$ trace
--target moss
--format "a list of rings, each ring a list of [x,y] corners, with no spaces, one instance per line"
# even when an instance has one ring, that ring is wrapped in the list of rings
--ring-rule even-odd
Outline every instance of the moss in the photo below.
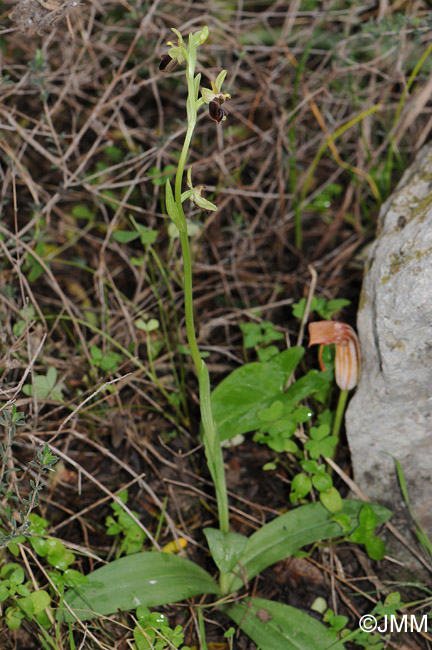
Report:
[[[369,272],[372,266],[372,260],[368,259],[364,265],[363,273],[363,277],[364,279]]]
[[[406,256],[404,256],[400,254],[393,253],[391,254],[390,255],[390,264],[389,269],[390,275],[393,275],[399,272],[402,266],[403,265],[404,265],[407,260],[406,261]]]
[[[394,275],[413,260],[418,261],[424,257],[432,254],[432,246],[431,248],[420,250],[416,250],[412,252],[401,254],[391,253],[389,257],[390,259],[389,271],[390,275]],[[384,276],[381,281],[383,284],[389,280],[389,276]]]
[[[425,218],[425,214],[427,210],[432,203],[432,193],[422,198],[417,200],[417,205],[412,208],[411,215],[409,220],[415,219],[416,217],[420,217],[418,222],[423,222]]]
[[[369,299],[367,295],[366,290],[364,286],[363,285],[360,294],[358,308],[358,312],[360,312],[367,303]]]

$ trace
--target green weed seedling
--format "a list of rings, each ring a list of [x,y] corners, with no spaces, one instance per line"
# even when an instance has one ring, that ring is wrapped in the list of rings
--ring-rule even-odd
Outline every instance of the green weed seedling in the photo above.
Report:
[[[153,361],[160,353],[164,345],[163,337],[156,334],[160,329],[160,324],[157,319],[153,318],[146,320],[139,318],[135,321],[135,326],[140,330],[146,333],[146,337],[147,353],[153,375],[157,375],[153,366]]]
[[[153,185],[158,186],[165,186],[168,179],[170,182],[175,175],[177,170],[176,165],[168,164],[161,171],[156,167],[150,167],[147,173],[148,177],[150,178]]]
[[[51,598],[47,591],[42,589],[34,591],[31,581],[25,581],[25,574],[23,569],[18,563],[7,563],[2,566],[0,570],[0,602],[13,603],[5,608],[5,622],[8,628],[12,630],[17,630],[21,625],[22,619],[35,620],[44,627],[51,627],[51,622],[46,610],[50,606]]]
[[[320,317],[326,320],[329,320],[346,306],[349,306],[351,301],[344,299],[339,299],[327,300],[324,298],[318,298],[313,296],[310,305],[310,313],[316,312]],[[305,311],[307,300],[306,298],[302,298],[299,302],[292,305],[292,311],[294,316],[300,320],[303,318]]]
[[[312,459],[316,459],[321,456],[326,457],[332,457],[338,441],[336,437],[331,435],[331,430],[329,424],[324,423],[316,427],[310,427],[310,440],[306,442],[305,447]]]
[[[12,448],[17,428],[25,424],[24,415],[17,410],[14,404],[10,410],[4,409],[0,418],[0,425],[4,430],[0,447],[0,520],[1,524],[0,533],[0,549],[4,548],[29,532],[32,510],[37,506],[39,499],[39,493],[43,487],[42,478],[53,470],[58,458],[52,454],[47,444],[43,449],[36,452],[36,458],[29,463],[29,467],[34,471],[34,477],[29,481],[30,487],[28,498],[21,497],[20,490],[19,470],[14,467],[14,461],[12,453]],[[14,473],[17,479],[12,483],[11,477]]]
[[[64,387],[62,382],[57,382],[58,373],[55,367],[50,366],[45,375],[35,374],[34,375],[32,384],[25,384],[22,389],[23,393],[30,396],[34,395],[41,400],[45,400],[48,398],[52,399],[53,401],[62,402],[64,401],[63,394]]]
[[[84,575],[70,567],[76,560],[75,554],[67,548],[60,539],[47,535],[48,520],[39,516],[32,512],[29,516],[29,529],[26,534],[18,537],[8,545],[8,549],[11,554],[15,556],[19,556],[19,544],[23,544],[28,540],[35,553],[40,557],[45,559],[52,569],[47,569],[47,574],[58,590],[63,593],[65,587],[70,587],[78,585],[86,584],[87,579]]]
[[[87,220],[90,224],[95,220],[96,212],[95,208],[91,208],[85,204],[78,204],[74,206],[70,210],[71,215],[77,219]]]
[[[187,128],[176,171],[173,188],[168,178],[165,187],[167,214],[178,229],[181,247],[185,317],[189,350],[198,379],[203,441],[209,472],[216,491],[218,527],[204,529],[210,553],[219,572],[218,581],[197,564],[177,555],[152,551],[140,552],[120,558],[90,573],[87,585],[66,591],[65,600],[80,620],[87,620],[125,610],[136,610],[138,604],[144,608],[157,607],[196,596],[211,595],[215,600],[199,605],[198,622],[201,638],[205,638],[203,608],[218,608],[250,637],[257,646],[266,650],[324,650],[338,645],[343,648],[338,632],[300,610],[271,600],[254,597],[236,598],[238,592],[266,568],[298,552],[306,545],[342,538],[364,525],[363,504],[352,500],[342,500],[338,520],[319,502],[302,505],[277,517],[247,537],[231,530],[221,441],[271,425],[270,418],[290,417],[302,399],[324,389],[329,383],[318,371],[312,371],[289,385],[290,380],[304,354],[304,348],[297,347],[282,351],[267,361],[248,363],[232,372],[211,393],[209,373],[198,347],[195,330],[191,255],[187,221],[182,204],[188,199],[204,210],[217,209],[202,196],[203,187],[195,187],[189,170],[185,191],[183,187],[185,168],[199,110],[207,105],[210,118],[220,126],[226,119],[225,103],[230,95],[222,90],[227,71],[220,72],[207,88],[201,88],[201,74],[196,74],[198,48],[208,39],[208,27],[189,35],[187,44],[176,29],[172,30],[178,39],[162,58],[161,69],[166,72],[184,63],[188,93],[186,104]],[[391,513],[380,505],[369,505],[377,526],[387,520]],[[59,607],[58,618],[72,622],[72,616],[66,608]],[[139,637],[140,641],[159,642],[155,632],[154,638]],[[150,617],[144,609],[144,621]]]
[[[339,493],[333,485],[333,480],[324,464],[320,464],[314,460],[303,460],[300,464],[305,473],[299,473],[295,475],[291,483],[290,501],[295,505],[302,499],[309,494],[313,487],[319,494],[320,501],[329,512],[335,513],[341,510],[343,504]],[[338,520],[342,528],[344,520]]]
[[[279,453],[286,452],[294,454],[298,454],[300,450],[298,445],[292,438],[298,427],[299,423],[304,423],[308,421],[313,414],[308,408],[294,404],[283,404],[280,400],[276,400],[269,405],[271,406],[261,409],[257,414],[259,419],[262,423],[257,433],[254,434],[253,440],[267,445],[273,450]]]
[[[44,272],[44,267],[40,264],[39,259],[44,257],[46,253],[46,244],[42,241],[38,241],[34,249],[35,255],[30,254],[29,252],[23,265],[23,270],[26,272],[28,281],[31,282],[35,282]]]
[[[46,529],[49,524],[47,520],[33,513],[29,517],[31,524],[29,542],[33,549],[39,557],[45,558],[51,566],[60,571],[66,571],[75,560],[75,555],[65,547],[61,540],[56,538],[47,536],[47,531]]]
[[[339,196],[343,191],[343,186],[337,183],[329,183],[318,196],[315,197],[311,204],[312,208],[317,211],[324,212],[330,208],[332,204],[333,198]]]
[[[19,545],[29,542],[33,550],[39,557],[44,559],[51,568],[46,568],[46,574],[50,581],[50,589],[35,589],[34,585],[31,580],[26,581],[23,568],[17,563],[8,563],[3,565],[0,571],[0,602],[5,602],[7,606],[5,612],[5,622],[10,629],[15,630],[20,627],[23,620],[35,621],[42,630],[51,628],[55,621],[52,607],[57,599],[58,594],[63,595],[65,588],[78,587],[87,584],[87,577],[69,566],[76,560],[74,553],[67,549],[59,539],[47,535],[48,521],[32,512],[28,517],[29,527],[24,535],[17,535],[8,545],[8,551],[15,556],[19,556]]]
[[[109,145],[105,147],[103,152],[108,158],[111,162],[116,163],[122,162],[127,156],[127,153],[121,148],[115,145]]]
[[[146,537],[144,532],[133,519],[116,501],[109,505],[115,514],[106,516],[105,524],[107,528],[107,535],[116,535],[120,542],[116,554],[117,558],[124,554],[129,555],[141,551]],[[117,495],[121,501],[126,504],[128,499],[128,490],[124,490]],[[139,516],[137,512],[131,511],[135,517]]]
[[[334,650],[339,650],[343,647],[340,643],[349,641],[359,647],[369,650],[382,650],[388,646],[387,641],[390,635],[384,635],[363,630],[360,627],[355,630],[351,631],[346,628],[340,630],[341,642],[334,646]],[[377,621],[378,627],[383,623],[385,617],[393,617],[397,619],[399,610],[409,605],[403,603],[399,592],[392,592],[385,598],[384,602],[378,602],[369,615]],[[324,619],[331,623],[335,617],[333,612],[330,608],[324,615]]]
[[[339,634],[341,641],[332,646],[332,650],[337,650],[343,647],[342,643],[348,641],[356,646],[370,650],[383,650],[387,645],[386,643],[390,634],[383,637],[381,633],[368,632],[360,627],[357,630],[351,631],[347,629],[348,617],[335,614],[332,608],[327,608],[326,602],[322,597],[318,597],[314,602],[312,606],[313,610],[323,614],[323,620],[329,625],[331,629]],[[393,617],[397,620],[399,610],[410,605],[402,603],[399,592],[392,592],[386,598],[384,602],[378,602],[370,614],[366,615],[366,620],[372,620],[368,617],[372,617],[379,628],[383,622],[384,617]],[[413,603],[417,607],[418,602]]]
[[[0,419],[0,423],[5,429],[4,441],[0,446],[2,462],[0,477],[0,487],[1,503],[16,503],[16,512],[8,505],[0,505],[1,526],[0,533],[0,548],[7,548],[12,556],[19,557],[21,544],[29,543],[37,555],[46,559],[52,570],[47,569],[47,576],[62,594],[65,587],[71,587],[86,583],[86,577],[69,567],[75,560],[74,554],[69,551],[60,540],[46,535],[48,521],[32,512],[39,502],[39,494],[43,486],[41,480],[48,473],[53,470],[58,458],[52,454],[48,446],[37,452],[35,460],[30,461],[29,466],[35,474],[30,481],[30,490],[27,498],[21,497],[19,479],[12,488],[10,481],[10,474],[17,471],[12,465],[11,449],[17,427],[24,425],[24,416],[13,407],[9,410],[4,410]],[[50,606],[54,591],[35,588],[33,582],[26,580],[24,571],[18,563],[5,563],[0,570],[0,602],[6,602],[5,617],[6,626],[14,630],[19,628],[23,619],[36,622],[42,630],[51,627],[54,617]]]
[[[105,161],[99,160],[96,164],[94,169],[87,174],[86,181],[92,185],[97,185],[108,181],[108,176],[104,172],[109,168],[109,164]],[[121,201],[121,196],[116,194],[115,192],[110,189],[105,188],[98,193],[101,201],[114,212],[117,210],[120,199]]]
[[[380,538],[374,535],[374,531],[377,524],[376,515],[373,508],[369,505],[364,505],[359,514],[359,523],[355,530],[349,535],[349,540],[358,543],[364,544],[370,558],[377,560],[381,560],[384,556],[385,552],[385,544]]]
[[[139,606],[136,611],[137,624],[134,628],[133,632],[136,650],[167,650],[171,648],[181,648],[181,650],[191,650],[186,646],[182,645],[184,638],[183,629],[179,624],[175,628],[171,628],[165,615],[158,612],[151,612],[146,606]]]
[[[331,629],[336,632],[341,632],[346,626],[348,622],[348,617],[341,615],[335,615],[334,611],[329,608],[324,612],[323,620],[328,623]]]
[[[36,314],[33,305],[29,304],[23,308],[18,312],[22,318],[16,321],[13,326],[13,333],[17,338],[21,336],[33,319],[35,319]]]
[[[121,229],[114,231],[113,238],[119,243],[126,244],[139,239],[142,245],[145,246],[149,244],[153,244],[156,240],[159,234],[158,230],[152,230],[136,222],[134,218],[130,216],[133,228],[130,230],[121,230]]]
[[[91,361],[92,365],[104,372],[115,372],[118,368],[122,360],[122,356],[116,352],[112,351],[108,351],[104,354],[102,350],[98,347],[93,344],[90,348],[90,353]]]
[[[269,345],[275,341],[282,340],[284,337],[283,333],[276,330],[274,324],[268,321],[264,321],[260,323],[241,323],[240,328],[243,334],[244,340],[244,349],[254,348],[257,354],[259,361],[263,362],[268,361],[279,353],[279,349],[274,345]]]

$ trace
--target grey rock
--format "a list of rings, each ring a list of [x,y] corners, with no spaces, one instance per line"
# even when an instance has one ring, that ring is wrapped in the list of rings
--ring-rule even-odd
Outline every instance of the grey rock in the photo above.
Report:
[[[395,191],[380,211],[377,237],[371,248],[366,267],[357,323],[362,353],[362,370],[357,390],[349,405],[346,416],[346,429],[352,459],[355,481],[371,500],[387,505],[394,511],[396,522],[409,524],[398,483],[394,459],[400,462],[405,476],[410,500],[416,515],[432,540],[432,147],[428,146],[422,149],[415,162],[405,173]]]

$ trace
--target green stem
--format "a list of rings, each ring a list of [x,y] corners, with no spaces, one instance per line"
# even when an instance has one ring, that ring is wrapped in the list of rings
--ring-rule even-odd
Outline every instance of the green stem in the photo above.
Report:
[[[197,607],[198,617],[198,625],[200,641],[200,650],[208,650],[208,647],[206,641],[204,620],[201,607]]]
[[[181,197],[183,177],[190,145],[197,119],[197,102],[194,78],[195,72],[196,52],[189,50],[186,73],[188,88],[187,111],[188,125],[177,169],[175,183],[175,201],[181,224],[180,233],[180,239],[183,261],[183,283],[186,327],[188,341],[194,365],[198,376],[201,418],[204,432],[203,440],[208,465],[215,487],[218,510],[219,527],[222,532],[229,533],[229,514],[225,475],[222,450],[211,411],[211,401],[210,382],[208,370],[200,355],[197,342],[194,318],[192,265],[189,239],[187,231],[187,224],[182,205]]]
[[[201,368],[201,359],[195,333],[195,329],[193,305],[193,293],[192,270],[191,257],[188,232],[180,232],[180,238],[183,262],[184,285],[183,283],[184,297],[185,315],[187,335],[189,346],[198,377],[199,377]]]
[[[208,465],[215,485],[218,510],[219,526],[221,531],[225,533],[229,533],[229,514],[225,472],[222,449],[213,418],[211,408],[211,404],[210,383],[208,370],[206,364],[201,359],[201,369],[199,375],[200,403],[201,415],[204,432],[204,442]]]
[[[219,583],[220,589],[222,594],[226,595],[230,593],[230,584],[232,577],[233,579],[233,574],[231,573],[225,574],[221,573],[219,579]]]
[[[181,200],[182,186],[183,175],[191,140],[196,124],[196,117],[188,125],[184,142],[178,164],[175,181],[175,200],[181,216],[182,221],[186,227],[186,220],[185,218]]]
[[[340,431],[345,410],[348,394],[348,390],[341,390],[339,396],[338,402],[333,425],[332,435],[336,437],[338,441],[332,456],[330,458],[334,458],[339,441]]]

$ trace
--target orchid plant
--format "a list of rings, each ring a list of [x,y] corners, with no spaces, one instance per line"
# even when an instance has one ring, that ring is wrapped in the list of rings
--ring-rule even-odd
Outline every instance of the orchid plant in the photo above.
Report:
[[[283,351],[264,363],[247,364],[233,372],[211,393],[208,369],[200,354],[195,330],[191,255],[184,204],[187,198],[204,210],[216,210],[217,206],[202,197],[203,186],[193,186],[192,167],[188,168],[186,179],[187,190],[183,190],[185,169],[198,112],[206,104],[209,108],[209,115],[219,128],[227,117],[225,102],[231,96],[221,90],[227,71],[220,72],[209,88],[200,89],[201,75],[196,73],[197,53],[209,36],[208,27],[189,35],[187,45],[178,29],[172,29],[178,40],[161,58],[160,70],[166,74],[184,63],[188,94],[186,104],[187,128],[175,176],[174,191],[168,179],[165,186],[167,214],[179,231],[183,263],[183,288],[187,338],[198,381],[204,447],[209,471],[215,488],[219,527],[203,529],[212,558],[219,572],[218,581],[198,565],[179,555],[150,550],[120,558],[90,573],[86,585],[67,591],[58,617],[69,622],[74,617],[85,620],[139,607],[155,607],[203,594],[214,596],[213,600],[197,606],[200,647],[206,649],[203,608],[220,608],[260,647],[269,650],[321,650],[344,647],[336,632],[302,611],[284,604],[252,596],[239,598],[238,592],[265,568],[296,553],[304,546],[334,538],[346,538],[361,525],[362,502],[342,500],[337,517],[318,502],[304,505],[278,516],[248,537],[230,529],[228,497],[226,487],[222,440],[257,429],[268,411],[281,409],[275,402],[288,406],[322,385],[314,372],[304,381],[298,380],[285,390],[289,380],[305,351],[299,347]],[[391,514],[381,506],[367,506],[372,509],[374,526],[383,523]]]

